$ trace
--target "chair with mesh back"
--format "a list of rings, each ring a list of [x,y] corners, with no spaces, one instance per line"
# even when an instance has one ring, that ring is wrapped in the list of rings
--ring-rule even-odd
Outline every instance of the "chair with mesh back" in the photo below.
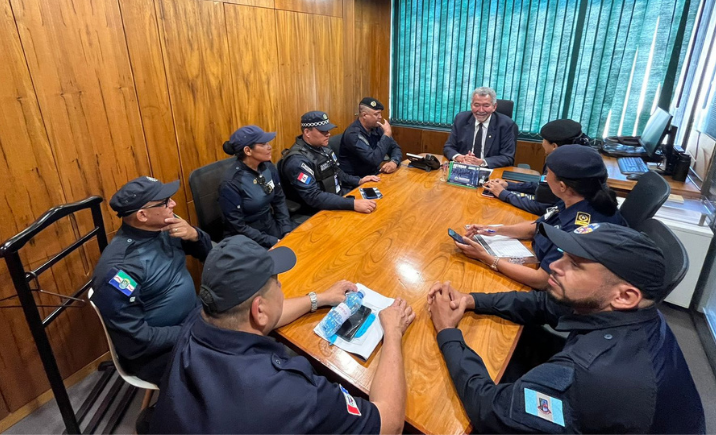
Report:
[[[628,194],[620,208],[620,212],[630,227],[636,228],[644,221],[654,216],[654,215],[667,199],[670,193],[670,187],[667,181],[661,176],[655,172],[649,171],[641,176],[632,190]]]
[[[223,228],[222,213],[218,202],[219,194],[219,187],[228,168],[237,161],[235,157],[231,157],[204,166],[193,171],[189,177],[189,183],[192,194],[198,221],[198,226],[203,230],[209,234],[212,240],[217,242],[221,240],[223,236]]]
[[[688,270],[689,264],[687,251],[682,243],[669,227],[662,222],[652,217],[641,222],[635,229],[648,235],[662,251],[666,261],[666,270],[665,279],[666,291],[663,298],[657,302],[662,300],[679,285]]]
[[[514,103],[512,100],[507,100],[497,99],[497,107],[495,111],[502,114],[512,118],[513,115]]]

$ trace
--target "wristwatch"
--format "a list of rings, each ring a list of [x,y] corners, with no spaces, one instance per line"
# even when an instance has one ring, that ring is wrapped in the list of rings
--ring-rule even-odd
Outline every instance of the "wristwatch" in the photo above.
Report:
[[[315,292],[310,292],[306,295],[308,295],[311,303],[311,307],[310,311],[313,312],[317,311],[318,305],[318,301],[317,296]]]
[[[495,258],[494,262],[490,265],[491,269],[498,271],[498,267],[497,267],[499,260],[500,262],[501,257],[495,257]]]

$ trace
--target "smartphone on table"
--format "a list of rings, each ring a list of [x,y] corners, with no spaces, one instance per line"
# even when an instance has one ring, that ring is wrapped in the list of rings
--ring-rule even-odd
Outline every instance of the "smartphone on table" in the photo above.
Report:
[[[448,231],[448,235],[454,240],[459,243],[464,244],[465,244],[465,242],[462,236],[460,235],[452,229],[449,228]]]
[[[364,199],[378,199],[382,198],[382,194],[380,192],[377,188],[360,188],[359,190],[361,194]]]

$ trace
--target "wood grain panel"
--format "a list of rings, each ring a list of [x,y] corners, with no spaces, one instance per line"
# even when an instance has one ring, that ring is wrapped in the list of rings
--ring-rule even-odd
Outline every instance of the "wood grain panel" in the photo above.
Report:
[[[298,12],[317,15],[326,15],[336,17],[342,17],[342,9],[343,7],[342,0],[275,0],[275,8],[278,10],[282,10]]]
[[[382,176],[378,185],[384,195],[375,213],[365,215],[347,211],[320,212],[282,240],[280,245],[292,247],[298,259],[294,269],[281,275],[282,287],[286,297],[302,296],[308,289],[322,291],[341,278],[361,283],[389,297],[403,297],[416,312],[416,319],[405,335],[403,345],[408,392],[406,420],[419,431],[426,433],[463,433],[470,430],[469,420],[455,391],[436,342],[436,334],[427,314],[425,297],[430,286],[436,281],[450,280],[455,287],[464,291],[496,292],[527,288],[462,255],[447,234],[447,228],[462,228],[466,223],[509,224],[532,220],[534,216],[503,203],[482,197],[477,190],[455,186],[439,181],[439,174],[401,167],[396,173]],[[307,315],[279,330],[279,335],[367,395],[380,357],[380,348],[365,362],[320,339],[311,331],[328,310],[323,309]],[[459,324],[467,344],[481,356],[491,377],[498,381],[513,350],[520,328],[513,323],[491,316],[468,313]]]
[[[226,31],[223,3],[191,0],[157,0],[160,20],[160,33],[163,38],[163,49],[172,106],[185,186],[191,171],[225,157],[221,147],[234,128],[232,73]],[[191,200],[190,189],[185,189],[187,200]]]
[[[541,142],[531,141],[526,141],[518,140],[515,155],[515,165],[520,164],[526,164],[530,165],[530,168],[535,170],[541,172],[543,166],[546,158]]]
[[[390,53],[391,27],[391,3],[380,0],[362,0],[356,2],[355,11],[355,83],[359,96],[357,101],[366,96],[371,96],[382,102],[386,108],[383,113],[383,117],[389,117]]]
[[[266,131],[278,131],[279,95],[276,91],[279,87],[279,65],[278,61],[276,15],[274,10],[243,6],[225,5],[227,30],[233,74],[234,96],[234,118],[233,129],[254,123]],[[274,143],[272,152],[274,161],[278,161],[282,147]]]
[[[151,176],[166,182],[182,179],[182,186],[173,199],[178,203],[174,211],[181,216],[187,216],[187,202],[185,191],[189,188],[182,178],[180,159],[171,107],[154,0],[120,0],[120,4],[128,49],[131,63],[148,154],[151,164]]]
[[[242,5],[249,6],[274,9],[275,5],[275,0],[220,0],[225,3],[230,4]],[[215,0],[208,0],[213,1]]]
[[[418,154],[423,152],[421,140],[422,140],[422,130],[395,126],[393,128],[393,137],[400,146],[403,153],[409,153]]]
[[[148,160],[119,8],[116,1],[102,0],[91,2],[77,2],[70,0],[57,0],[50,2],[34,0],[10,0],[49,136],[66,199],[72,202],[97,193],[108,199],[125,181],[149,172]],[[116,221],[106,220],[107,229],[115,229]],[[109,206],[104,203],[105,217],[109,216]]]

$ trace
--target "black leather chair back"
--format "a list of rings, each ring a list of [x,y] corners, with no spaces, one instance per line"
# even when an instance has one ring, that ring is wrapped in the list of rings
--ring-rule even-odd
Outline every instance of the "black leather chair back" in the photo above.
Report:
[[[649,236],[663,252],[666,262],[666,272],[665,281],[667,289],[662,299],[656,302],[663,300],[670,292],[674,290],[683,279],[689,267],[689,261],[687,252],[684,246],[670,228],[660,221],[652,217],[641,222],[635,229]]]
[[[329,137],[329,146],[337,156],[339,155],[339,151],[342,138],[342,133],[337,135]]]
[[[189,177],[189,183],[198,220],[198,227],[208,233],[213,241],[220,241],[223,236],[223,228],[222,213],[218,204],[219,188],[225,174],[229,167],[236,162],[236,157],[232,157],[203,166],[193,171]]]
[[[500,113],[507,116],[511,118],[513,117],[514,102],[511,100],[507,100],[497,99],[497,105],[496,112]]]
[[[667,199],[670,193],[670,187],[667,181],[661,176],[655,172],[650,171],[642,175],[638,180],[632,191],[628,194],[621,207],[620,212],[631,228],[636,228],[645,220],[651,218],[664,203]]]

